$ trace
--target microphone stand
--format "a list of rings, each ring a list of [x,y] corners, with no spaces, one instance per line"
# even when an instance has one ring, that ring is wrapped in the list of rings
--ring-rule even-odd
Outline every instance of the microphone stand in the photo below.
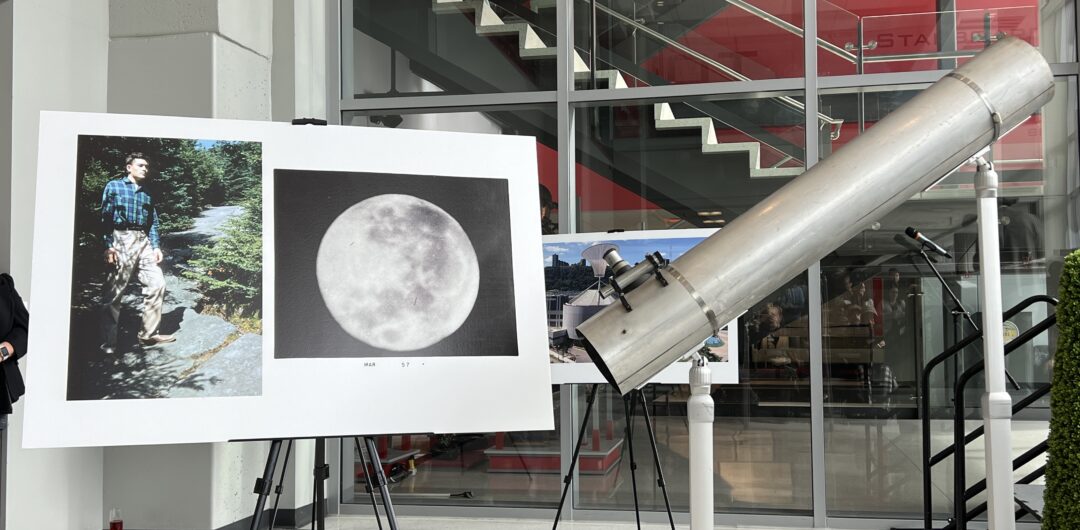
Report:
[[[933,272],[952,301],[955,308],[951,311],[954,316],[962,315],[976,332],[980,331],[979,327],[953,291],[935,266],[933,261],[927,254],[924,247],[924,242],[919,249],[919,253],[925,262]],[[1006,369],[1005,376],[1016,391],[1021,389],[1018,383]]]

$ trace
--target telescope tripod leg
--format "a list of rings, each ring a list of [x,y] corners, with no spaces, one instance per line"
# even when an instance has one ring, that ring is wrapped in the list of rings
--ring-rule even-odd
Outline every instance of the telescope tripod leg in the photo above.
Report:
[[[570,464],[569,471],[563,480],[564,484],[552,529],[555,530],[558,525],[568,492],[571,486],[573,474],[577,464],[585,434],[599,385],[594,383],[591,387],[586,406],[584,416]]]
[[[662,492],[671,529],[675,530],[675,526],[669,498],[657,448],[653,426],[644,395],[642,390],[637,390],[637,396],[642,408],[644,418],[654,460],[657,477],[657,484],[660,488]]]
[[[640,513],[638,494],[636,479],[636,472],[637,466],[634,453],[632,437],[633,433],[633,415],[636,402],[634,399],[634,392],[638,391],[634,389],[631,393],[624,397],[624,409],[626,424],[625,428],[627,448],[630,460],[630,465],[634,503],[635,515],[637,527],[640,530],[641,526]]]

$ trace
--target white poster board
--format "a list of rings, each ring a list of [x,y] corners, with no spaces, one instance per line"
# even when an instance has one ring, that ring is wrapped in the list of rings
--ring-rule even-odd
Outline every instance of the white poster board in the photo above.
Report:
[[[98,114],[44,112],[41,118],[28,355],[24,445],[30,448],[209,442],[232,440],[398,433],[545,430],[554,428],[544,337],[535,140],[524,137],[371,128],[298,126],[276,123]],[[150,167],[144,181],[127,175],[141,158]],[[497,337],[479,332],[491,321],[503,328]],[[108,264],[104,249],[125,245],[114,261]],[[153,316],[155,302],[161,305],[159,327]],[[164,255],[155,273],[155,247]],[[128,165],[128,150],[142,154]]]
[[[605,379],[589,358],[574,329],[585,318],[618,300],[602,297],[597,290],[599,282],[606,283],[603,263],[594,270],[589,250],[615,247],[623,258],[632,266],[645,259],[645,255],[658,251],[665,259],[674,260],[717,230],[713,229],[686,229],[679,230],[608,233],[585,233],[543,236],[549,356],[553,383],[604,383]],[[735,331],[737,319],[725,325],[720,335],[698,346],[707,348],[713,384],[738,384],[738,335]],[[657,374],[649,383],[688,384],[690,366],[688,362],[675,362]],[[679,361],[687,361],[692,351]],[[605,273],[610,278],[610,269]]]

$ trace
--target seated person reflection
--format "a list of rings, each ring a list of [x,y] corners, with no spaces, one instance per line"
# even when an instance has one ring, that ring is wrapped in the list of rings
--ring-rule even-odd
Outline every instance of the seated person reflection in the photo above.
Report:
[[[868,294],[867,282],[861,281],[851,283],[849,278],[848,290],[838,298],[839,320],[849,325],[873,325],[876,321],[877,313],[872,299]]]
[[[1029,206],[1025,204],[1020,204],[1016,197],[1001,199],[1002,207],[999,212],[1001,252],[1001,259],[1002,265],[1011,265],[1030,266],[1034,261],[1043,257],[1042,249],[1043,245],[1042,238],[1041,222],[1038,217],[1031,212]]]
[[[550,235],[558,233],[558,226],[557,222],[552,220],[551,216],[554,210],[557,210],[558,204],[554,202],[550,190],[542,184],[539,185],[540,201],[540,211],[542,235]]]

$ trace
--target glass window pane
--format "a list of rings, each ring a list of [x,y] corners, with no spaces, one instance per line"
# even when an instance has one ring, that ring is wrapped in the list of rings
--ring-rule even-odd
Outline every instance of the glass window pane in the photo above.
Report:
[[[377,451],[388,481],[394,505],[505,506],[554,508],[558,501],[562,483],[560,470],[559,415],[560,391],[553,386],[555,431],[378,436],[376,440]],[[351,439],[344,438],[342,444],[352,444],[353,481],[343,485],[342,503],[370,505],[365,470],[373,472],[366,450],[363,457]]]
[[[805,138],[804,111],[801,95],[773,95],[753,98],[706,101],[672,101],[643,105],[600,105],[576,109],[576,183],[579,200],[578,232],[601,232],[613,229],[637,230],[723,226],[803,171]]]
[[[811,477],[810,411],[807,278],[804,272],[739,318],[739,385],[714,385],[712,392],[716,414],[714,429],[715,508],[718,513],[809,515],[812,506]],[[625,401],[603,384],[590,419],[592,436],[587,433],[581,465],[590,469],[575,485],[576,508],[630,511],[634,505],[627,446]],[[689,386],[651,384],[642,390],[654,427],[659,458],[673,511],[689,510],[689,450],[686,414]],[[648,435],[638,403],[632,431],[639,502],[643,510],[664,511],[663,493],[658,487]],[[574,417],[581,419],[589,387],[579,386]]]
[[[626,86],[650,86],[799,77],[803,75],[802,30],[803,22],[802,1],[795,0],[707,0],[690,5],[680,2],[630,2],[622,0],[577,1],[575,5],[575,48],[583,63],[578,76],[585,82],[582,88],[614,88]]]
[[[826,420],[826,467],[830,516],[918,517],[922,510],[920,398],[930,405],[932,452],[952,444],[952,422],[957,377],[983,358],[979,341],[933,371],[927,396],[919,390],[920,373],[927,362],[975,329],[968,316],[980,327],[979,258],[972,168],[963,168],[940,184],[912,198],[822,260],[822,311]],[[1003,305],[1006,310],[1030,296],[1055,293],[1065,253],[1077,246],[1077,205],[1067,199],[1078,188],[1073,174],[1077,156],[1075,123],[1068,118],[1076,112],[1075,78],[1059,78],[1053,99],[1043,110],[996,143],[992,152],[1001,180],[999,207]],[[1056,337],[1045,332],[1008,355],[1006,366],[1020,388],[1009,387],[1015,404],[1047,381]],[[863,103],[867,128],[920,89],[901,87],[872,93],[836,92],[821,95],[822,105],[847,116]],[[1044,397],[1014,419],[1014,457],[1047,437],[1048,401]],[[940,518],[952,511],[952,458],[933,467],[934,508]],[[1046,318],[1051,308],[1039,302],[1019,312],[1006,323],[1006,336],[1014,337]],[[981,424],[979,407],[984,375],[980,373],[966,385],[963,397],[969,432]],[[953,259],[933,256],[931,264],[903,232],[910,225],[952,253]],[[970,444],[966,460],[968,484],[981,480],[984,469],[981,438]],[[1018,478],[1042,464],[1040,457],[1017,473]],[[853,127],[842,144],[859,134]],[[981,502],[981,496],[970,501],[970,508]]]
[[[459,94],[517,92],[555,89],[555,60],[555,2],[516,0],[447,1],[411,0],[389,2],[373,0],[343,0],[342,29],[342,86],[345,99],[424,93]]]
[[[994,41],[1005,36],[1015,36],[1039,48],[1050,63],[1075,61],[1075,34],[1074,7],[1072,2],[1037,2],[1033,0],[956,0],[951,10],[941,10],[942,4],[936,0],[905,0],[898,2],[864,2],[856,0],[817,0],[819,37],[825,41],[819,49],[819,75],[918,71],[954,68]]]

